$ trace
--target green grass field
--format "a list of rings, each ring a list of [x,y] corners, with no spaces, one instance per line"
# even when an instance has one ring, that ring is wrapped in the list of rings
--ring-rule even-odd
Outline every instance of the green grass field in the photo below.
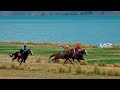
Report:
[[[37,44],[26,44],[28,48],[29,48],[33,51],[34,55],[33,56],[29,56],[26,63],[25,64],[23,63],[22,67],[19,67],[19,63],[17,61],[13,62],[12,63],[12,58],[8,57],[10,56],[8,55],[20,50],[19,49],[25,44],[7,43],[8,44],[3,43],[0,43],[0,72],[3,72],[1,73],[0,74],[0,78],[59,78],[57,79],[64,78],[77,78],[75,79],[84,78],[120,78],[120,73],[118,69],[120,69],[120,48],[98,48],[86,47],[85,49],[87,50],[88,54],[87,56],[84,56],[84,58],[88,64],[89,65],[81,65],[82,70],[82,74],[75,74],[75,72],[77,68],[72,66],[71,64],[66,64],[67,66],[63,66],[63,64],[64,60],[60,60],[60,63],[52,63],[54,62],[48,63],[49,59],[48,60],[49,56],[55,53],[63,51],[61,45]],[[97,64],[100,70],[96,69],[101,73],[94,71],[94,66]],[[74,63],[77,67],[78,64],[78,62],[76,59]],[[105,64],[109,66],[99,66],[99,64]],[[40,59],[40,63],[35,62]],[[12,67],[14,66],[10,66],[14,64],[16,66]],[[72,44],[70,48],[73,48]],[[104,71],[104,70],[108,70],[109,71]],[[72,68],[72,72],[71,69],[69,68]],[[24,71],[24,74],[20,74],[23,73]],[[116,68],[117,66],[117,70]],[[71,73],[68,73],[69,72]],[[69,66],[70,65],[70,67]]]
[[[100,62],[108,64],[116,63],[120,63],[120,48],[86,48],[87,51],[89,55],[88,56],[84,56],[84,57],[88,63],[92,64],[98,62]],[[27,45],[28,47],[29,48],[33,51],[34,55],[40,55],[48,57],[53,54],[59,52],[63,51],[62,50],[62,47],[58,46],[46,45]],[[18,49],[20,49],[22,45],[13,46],[9,45],[0,45],[0,54],[4,54],[8,55],[13,53],[15,52],[20,50]],[[69,47],[72,48],[74,47]]]

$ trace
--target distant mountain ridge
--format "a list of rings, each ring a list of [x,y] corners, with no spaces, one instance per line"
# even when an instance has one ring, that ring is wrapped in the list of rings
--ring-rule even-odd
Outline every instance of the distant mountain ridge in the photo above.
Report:
[[[119,16],[120,15],[120,11],[0,11],[0,16],[7,16],[16,15],[17,17],[17,15],[32,16],[37,16],[52,15],[118,15]]]

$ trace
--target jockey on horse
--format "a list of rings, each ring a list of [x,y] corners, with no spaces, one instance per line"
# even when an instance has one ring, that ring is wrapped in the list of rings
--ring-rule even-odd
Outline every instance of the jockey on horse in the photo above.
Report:
[[[74,54],[78,54],[82,56],[80,57],[84,57],[83,56],[80,52],[82,51],[81,44],[80,43],[76,43],[76,45],[74,49],[73,57],[77,56]],[[84,58],[82,58],[82,59],[83,59]]]
[[[20,53],[18,53],[18,56],[23,56],[24,52],[26,51],[26,47],[28,46],[24,45],[25,46],[20,49]]]
[[[69,45],[65,45],[67,46],[62,46],[63,48],[63,52],[62,50],[61,54],[63,57],[65,56],[67,51],[69,51]]]
[[[75,52],[76,54],[80,52],[82,49],[80,43],[76,43]]]

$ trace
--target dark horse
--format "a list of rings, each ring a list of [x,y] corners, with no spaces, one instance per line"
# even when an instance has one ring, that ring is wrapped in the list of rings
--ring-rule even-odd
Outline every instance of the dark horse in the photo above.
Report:
[[[18,62],[21,62],[20,63],[20,66],[22,62],[26,63],[25,62],[29,54],[32,55],[33,55],[32,51],[29,49],[27,49],[23,54],[22,56],[18,54],[21,52],[16,52],[9,56],[14,58],[12,58],[12,60],[13,62],[15,58],[16,60],[17,58]],[[23,59],[20,61],[18,61],[20,60],[18,59]],[[15,57],[13,57],[13,56],[14,56]]]
[[[61,52],[51,55],[49,58],[50,60],[53,56],[54,58],[53,57],[52,61],[60,59],[66,59],[64,63],[62,64],[64,65],[68,59],[72,65],[73,64],[74,67],[74,65],[71,60],[70,59],[70,58],[72,54],[70,51],[66,51],[66,55],[64,57],[61,53]]]
[[[72,54],[72,56],[70,57],[73,61],[74,63],[74,59],[77,59],[80,63],[80,60],[84,60],[83,56],[86,55],[88,55],[86,49],[82,49],[82,50],[77,52],[76,54],[74,51],[74,49],[71,49],[70,51]]]

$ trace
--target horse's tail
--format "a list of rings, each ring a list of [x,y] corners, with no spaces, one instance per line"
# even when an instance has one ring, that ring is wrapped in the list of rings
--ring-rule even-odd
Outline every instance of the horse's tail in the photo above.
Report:
[[[14,53],[11,55],[9,54],[10,57],[14,57],[12,56],[15,55],[15,53]]]
[[[56,55],[54,54],[50,56],[49,59],[50,59],[54,56]]]

